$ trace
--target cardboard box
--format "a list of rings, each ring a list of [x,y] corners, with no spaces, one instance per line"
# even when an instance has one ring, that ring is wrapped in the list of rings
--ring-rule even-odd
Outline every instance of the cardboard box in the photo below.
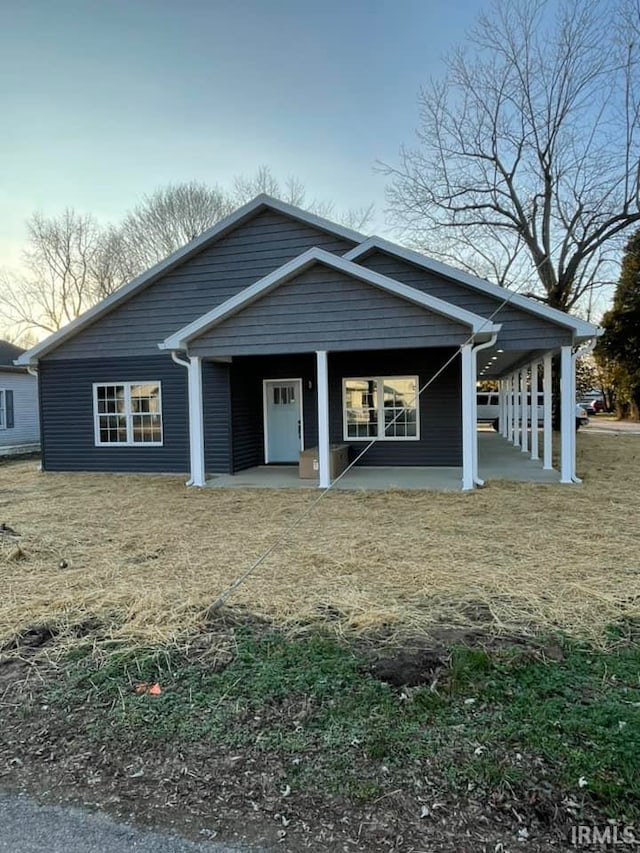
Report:
[[[317,479],[319,475],[319,459],[318,448],[314,447],[300,452],[299,459],[299,477],[303,479]],[[348,445],[331,445],[329,454],[330,464],[330,479],[334,479],[345,470],[349,463],[349,449]]]

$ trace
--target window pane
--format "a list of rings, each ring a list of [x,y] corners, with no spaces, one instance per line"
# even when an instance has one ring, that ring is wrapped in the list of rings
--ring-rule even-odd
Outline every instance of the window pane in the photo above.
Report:
[[[101,415],[99,418],[99,425],[100,441],[103,443],[126,443],[127,439],[126,424],[126,417],[119,415]]]
[[[377,379],[347,379],[344,384],[346,412],[347,436],[355,438],[371,438],[378,436],[378,411],[377,404],[378,400]]]
[[[384,401],[385,435],[389,437],[403,438],[415,436],[416,432],[417,385],[415,379],[398,379],[389,377],[383,379]]]
[[[160,416],[152,414],[134,414],[132,417],[132,430],[133,432],[132,439],[134,443],[152,443],[161,441],[161,429]]]

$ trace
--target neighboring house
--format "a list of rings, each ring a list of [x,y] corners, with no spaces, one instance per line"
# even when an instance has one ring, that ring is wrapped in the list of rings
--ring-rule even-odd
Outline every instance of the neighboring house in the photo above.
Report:
[[[24,349],[18,347],[5,341],[0,341],[0,456],[14,451],[18,452],[29,449],[36,450],[39,442],[38,394],[37,378],[29,374],[26,367],[14,365],[14,361],[24,353]]]
[[[43,468],[48,471],[190,472],[190,483],[202,486],[210,473],[233,473],[263,463],[295,463],[300,449],[319,446],[320,486],[329,483],[329,444],[349,444],[353,458],[373,439],[377,439],[361,462],[370,466],[461,466],[463,489],[478,481],[475,399],[477,373],[500,380],[502,435],[527,449],[526,411],[519,409],[516,388],[530,381],[529,365],[545,365],[545,385],[550,418],[550,357],[560,352],[562,368],[562,480],[575,479],[574,394],[574,349],[599,333],[595,326],[383,240],[368,237],[266,196],[260,196],[18,358],[39,371]],[[544,437],[545,467],[551,467],[550,421]],[[415,393],[432,379],[418,400]]]

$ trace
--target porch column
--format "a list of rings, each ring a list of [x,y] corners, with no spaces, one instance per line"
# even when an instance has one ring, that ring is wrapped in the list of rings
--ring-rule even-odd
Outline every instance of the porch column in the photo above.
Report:
[[[205,485],[204,432],[202,384],[202,375],[201,358],[195,356],[189,358],[188,375],[189,430],[190,442],[190,459],[191,475],[188,485],[201,487]]]
[[[503,437],[505,436],[507,427],[507,402],[505,384],[504,379],[500,379],[498,384],[499,386],[499,434]]]
[[[473,403],[476,393],[474,382],[473,360],[474,356],[472,344],[466,344],[461,347],[461,355],[462,439],[462,490],[471,490],[474,486],[474,443],[476,436],[476,425],[473,418]]]
[[[507,404],[507,425],[505,437],[508,441],[513,441],[513,400],[512,377],[511,373],[506,380]]]
[[[330,473],[329,413],[328,368],[327,351],[316,351],[317,377],[316,376],[317,392],[318,432],[319,472],[319,488],[329,488],[331,484]]]
[[[522,418],[521,445],[521,451],[526,454],[528,447],[528,412],[529,408],[527,400],[528,390],[527,391],[528,373],[527,367],[523,367],[520,373],[521,414]]]
[[[531,363],[531,377],[530,382],[531,404],[531,460],[539,460],[538,441],[538,382],[539,372],[538,368],[539,364],[537,361]]]
[[[575,404],[573,388],[574,384],[572,375],[574,366],[571,346],[562,346],[560,352],[560,363],[561,367],[560,388],[561,436],[561,483],[572,483],[575,470]]]
[[[512,374],[513,404],[513,434],[512,441],[514,446],[517,447],[520,445],[520,405],[521,399],[518,387],[518,373],[517,371]]]
[[[552,359],[551,355],[545,355],[543,363],[543,470],[552,470]]]

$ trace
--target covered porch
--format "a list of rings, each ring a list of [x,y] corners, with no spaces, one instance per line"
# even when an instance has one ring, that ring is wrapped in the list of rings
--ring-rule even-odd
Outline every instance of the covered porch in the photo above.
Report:
[[[350,469],[339,479],[334,482],[333,487],[341,490],[372,491],[393,489],[402,490],[460,491],[462,478],[462,467],[418,466],[369,466],[365,464]],[[559,471],[544,469],[540,461],[532,460],[521,453],[520,449],[504,441],[492,430],[477,430],[479,474],[486,483],[497,480],[516,482],[558,483],[560,479]],[[296,465],[259,465],[231,474],[214,475],[205,481],[208,488],[315,489],[318,484],[316,480],[300,479]]]

